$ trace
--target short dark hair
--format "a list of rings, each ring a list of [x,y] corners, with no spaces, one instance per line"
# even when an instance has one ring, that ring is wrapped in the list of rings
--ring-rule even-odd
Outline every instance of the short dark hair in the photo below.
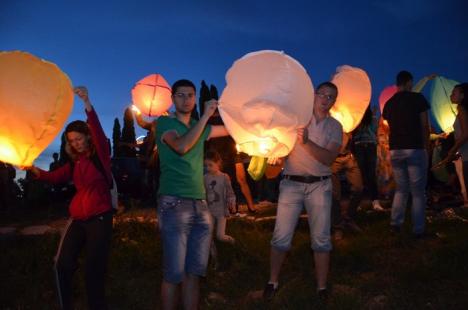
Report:
[[[396,81],[396,85],[398,86],[402,86],[409,82],[409,81],[413,81],[413,77],[411,73],[407,71],[403,70],[397,74]]]
[[[205,154],[205,159],[214,161],[215,162],[221,162],[221,157],[219,153],[217,151],[213,150],[208,150]]]
[[[172,95],[174,95],[177,91],[179,87],[189,87],[193,88],[196,93],[196,88],[194,84],[190,80],[184,79],[182,79],[177,81],[172,85]]]
[[[75,120],[77,121],[73,121],[66,126],[65,130],[65,134],[69,133],[70,132],[77,132],[86,135],[90,135],[90,131],[89,127],[87,123],[81,120]]]
[[[462,84],[458,84],[453,88],[459,88],[461,92],[462,94],[463,92],[464,97],[461,102],[460,104],[467,112],[468,110],[468,83],[460,83]]]
[[[334,83],[327,81],[325,82],[324,82],[318,85],[316,88],[317,91],[322,88],[325,87],[327,87],[333,89],[336,93],[337,97],[338,95],[338,90],[337,86]]]

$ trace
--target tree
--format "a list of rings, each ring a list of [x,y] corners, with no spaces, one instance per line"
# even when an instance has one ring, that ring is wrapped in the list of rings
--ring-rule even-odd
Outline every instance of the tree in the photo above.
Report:
[[[218,91],[215,85],[211,84],[210,87],[210,93],[211,99],[215,99],[218,100],[219,98]]]
[[[116,157],[121,157],[120,150],[121,134],[121,128],[120,123],[118,118],[115,118],[114,123],[112,137],[113,155],[114,159]]]
[[[204,80],[202,80],[200,91],[199,99],[199,103],[200,115],[203,115],[204,111],[204,103],[209,100],[211,99],[210,89],[208,87]]]
[[[136,142],[136,136],[135,131],[133,114],[130,108],[127,108],[124,113],[124,124],[123,126],[120,146],[121,154],[119,155],[126,157],[136,157],[136,152],[135,148]]]

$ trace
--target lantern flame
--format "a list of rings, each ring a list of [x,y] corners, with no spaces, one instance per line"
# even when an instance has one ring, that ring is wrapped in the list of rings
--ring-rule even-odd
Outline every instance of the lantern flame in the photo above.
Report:
[[[243,152],[249,154],[253,153],[256,154],[260,154],[264,157],[270,157],[275,152],[279,150],[288,154],[289,150],[285,150],[286,146],[278,141],[275,137],[262,137],[251,141],[247,141],[240,144],[236,144],[236,148],[239,152]]]
[[[251,156],[268,157],[282,157],[287,156],[294,146],[297,136],[297,128],[304,127],[309,121],[313,112],[314,92],[312,82],[306,71],[298,61],[282,52],[265,50],[247,54],[236,61],[226,74],[227,85],[223,92],[219,101],[219,112],[228,131],[238,145],[238,150]]]
[[[140,110],[137,106],[133,105],[131,106],[132,112],[133,110],[136,114],[137,112],[137,115],[141,115],[141,111]]]
[[[0,142],[0,157],[3,161],[11,163],[19,163],[20,161],[18,157],[19,156],[16,156],[17,153],[12,145],[5,139],[1,139]]]

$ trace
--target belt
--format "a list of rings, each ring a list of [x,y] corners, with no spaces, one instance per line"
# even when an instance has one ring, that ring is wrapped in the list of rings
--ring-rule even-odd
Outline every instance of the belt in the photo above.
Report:
[[[297,182],[306,183],[313,183],[325,180],[331,177],[329,176],[331,175],[322,176],[318,176],[310,175],[306,176],[294,175],[284,175],[284,179],[285,179]]]

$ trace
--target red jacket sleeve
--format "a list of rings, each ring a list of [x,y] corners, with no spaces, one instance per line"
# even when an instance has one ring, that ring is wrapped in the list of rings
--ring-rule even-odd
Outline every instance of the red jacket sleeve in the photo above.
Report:
[[[111,180],[110,175],[111,177],[111,167],[110,150],[110,146],[100,123],[97,115],[93,107],[93,111],[86,111],[87,117],[87,121],[90,128],[91,133],[91,137],[97,153],[100,160],[107,172],[109,180]]]
[[[38,179],[44,181],[55,184],[69,182],[72,178],[72,172],[70,163],[68,163],[52,171],[46,171],[38,168],[40,172]]]

